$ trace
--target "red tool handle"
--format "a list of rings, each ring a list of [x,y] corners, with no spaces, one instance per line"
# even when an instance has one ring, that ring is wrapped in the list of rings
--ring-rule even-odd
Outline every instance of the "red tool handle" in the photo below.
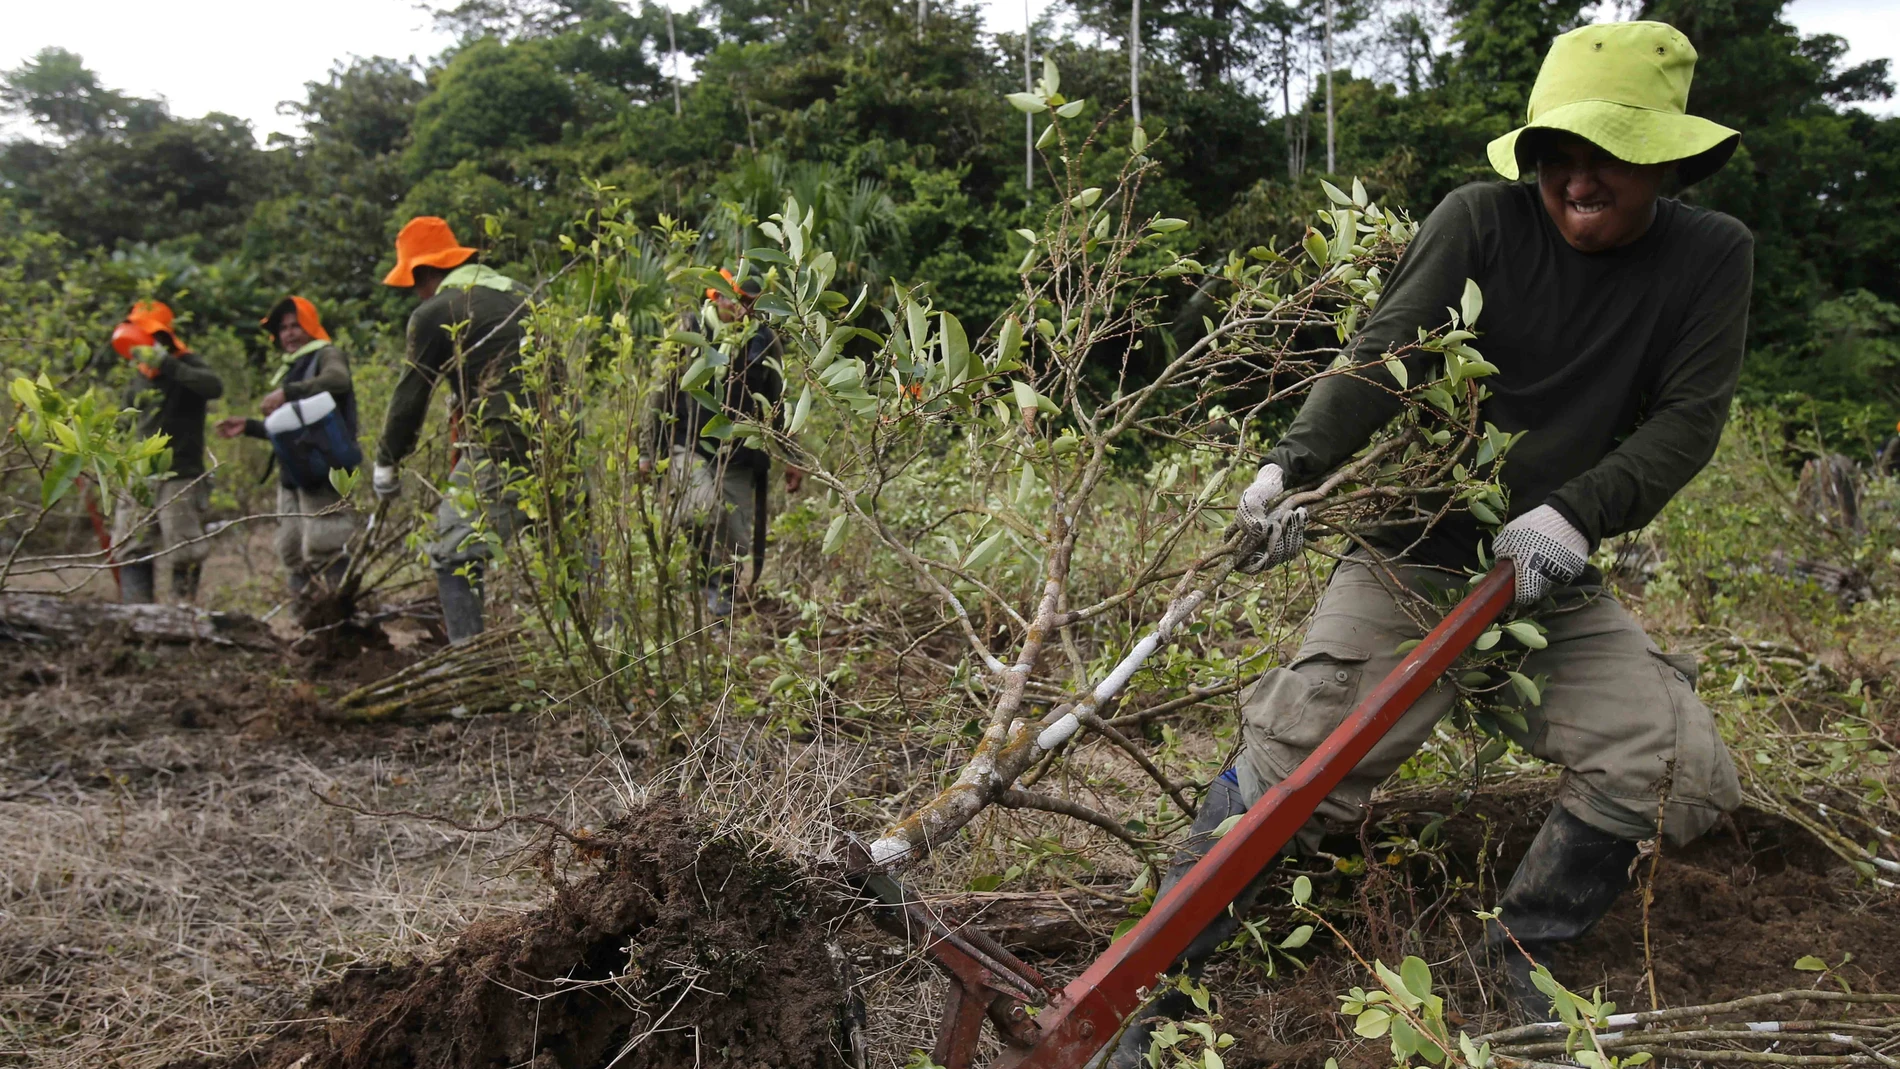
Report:
[[[1435,627],[1292,774],[1264,794],[1239,821],[1130,931],[1062,992],[1061,998],[1036,1017],[1043,1036],[1029,1051],[1005,1053],[996,1066],[1013,1069],[1070,1069],[1081,1066],[1115,1034],[1123,1018],[1142,1003],[1142,991],[1171,969],[1182,952],[1273,860],[1332,790],[1513,601],[1515,566],[1505,558]]]

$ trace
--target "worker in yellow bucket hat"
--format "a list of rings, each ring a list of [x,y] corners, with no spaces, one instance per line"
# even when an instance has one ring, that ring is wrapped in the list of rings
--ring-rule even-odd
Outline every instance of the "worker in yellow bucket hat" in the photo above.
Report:
[[[1739,132],[1687,112],[1687,102],[1697,54],[1687,37],[1672,27],[1655,21],[1590,25],[1556,38],[1530,95],[1526,124],[1489,143],[1487,154],[1493,168],[1507,179],[1518,179],[1521,172],[1535,169],[1536,157],[1522,153],[1540,143],[1537,131],[1563,132],[1587,141],[1614,159],[1636,165],[1673,164],[1681,185],[1693,184],[1723,167],[1741,141]]]
[[[1694,840],[1741,802],[1736,770],[1695,687],[1695,657],[1662,653],[1588,563],[1600,541],[1645,526],[1710,459],[1721,436],[1743,359],[1753,266],[1752,234],[1736,219],[1661,195],[1669,179],[1691,184],[1717,171],[1735,151],[1740,134],[1686,111],[1696,52],[1681,32],[1657,22],[1584,26],[1553,41],[1531,93],[1524,125],[1490,144],[1489,160],[1504,180],[1470,184],[1448,195],[1422,224],[1347,353],[1352,372],[1322,377],[1236,504],[1241,572],[1256,573],[1304,555],[1306,513],[1280,504],[1289,489],[1317,484],[1402,410],[1401,392],[1438,377],[1421,332],[1446,329],[1469,284],[1483,297],[1471,342],[1498,371],[1485,379],[1480,419],[1522,437],[1506,455],[1501,474],[1510,504],[1502,523],[1463,511],[1376,532],[1344,552],[1295,658],[1264,675],[1242,700],[1243,752],[1209,790],[1163,892],[1217,839],[1222,825],[1291,774],[1432,624],[1430,605],[1450,605],[1491,556],[1515,561],[1519,612],[1541,618],[1546,645],[1525,651],[1521,674],[1546,680],[1536,700],[1520,699],[1510,734],[1521,748],[1564,769],[1551,810],[1488,921],[1486,941],[1502,1001],[1520,1017],[1547,1019],[1552,1001],[1535,986],[1531,959],[1588,931],[1622,894],[1640,839]],[[1310,851],[1333,829],[1357,827],[1374,790],[1424,743],[1457,699],[1456,687],[1430,690],[1323,803],[1298,842]],[[1114,1069],[1142,1064],[1155,1015],[1180,1012],[1164,994],[1129,1028],[1105,1064]],[[1183,963],[1194,972],[1237,931],[1245,900],[1196,939]],[[1387,361],[1403,362],[1408,378],[1394,377]]]

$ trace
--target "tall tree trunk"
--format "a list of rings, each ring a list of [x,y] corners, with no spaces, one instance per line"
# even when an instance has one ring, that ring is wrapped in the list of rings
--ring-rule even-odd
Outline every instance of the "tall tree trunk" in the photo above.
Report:
[[[918,40],[922,42],[924,35],[924,29],[927,12],[927,6],[928,0],[918,0],[917,11],[917,20],[916,31]]]
[[[1033,185],[1034,151],[1034,138],[1033,115],[1025,114],[1025,208],[1030,208]],[[1025,92],[1033,92],[1032,51],[1033,22],[1030,11],[1029,0],[1025,0],[1025,33],[1023,54],[1025,81]]]
[[[1140,0],[1132,0],[1131,9],[1129,43],[1130,74],[1129,75],[1133,121],[1138,127],[1141,123],[1141,109],[1139,80],[1141,45],[1140,22]]]
[[[1291,43],[1289,34],[1283,29],[1281,35],[1279,59],[1283,101],[1283,120],[1289,181],[1297,181],[1300,177],[1296,147],[1294,142],[1293,121],[1290,100]]]
[[[1300,117],[1298,141],[1300,149],[1299,162],[1299,172],[1303,177],[1307,164],[1307,160],[1310,148],[1311,132],[1311,113],[1310,106],[1303,106]]]
[[[678,67],[678,53],[674,25],[674,14],[669,5],[666,16],[669,45],[669,58],[672,74],[671,79],[676,118],[682,115],[680,83]]]
[[[1334,92],[1333,81],[1334,58],[1333,53],[1334,13],[1334,0],[1325,0],[1325,11],[1324,62],[1326,66],[1326,135],[1327,139],[1326,168],[1328,174],[1336,174]]]

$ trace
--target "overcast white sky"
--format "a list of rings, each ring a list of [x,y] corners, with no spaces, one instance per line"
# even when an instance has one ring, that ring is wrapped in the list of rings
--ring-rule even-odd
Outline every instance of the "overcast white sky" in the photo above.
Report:
[[[428,57],[448,42],[432,30],[429,16],[411,0],[243,0],[168,0],[155,8],[150,0],[10,0],[0,22],[0,70],[13,68],[45,46],[59,46],[80,53],[108,86],[140,95],[166,97],[176,115],[194,116],[218,109],[250,120],[261,138],[271,132],[296,132],[294,119],[276,114],[279,101],[303,98],[302,83],[323,78],[335,60],[351,54]],[[1852,44],[1851,60],[1889,56],[1900,69],[1900,4],[1890,0],[1794,0],[1787,13],[1803,32],[1840,34]],[[1023,0],[984,0],[987,20],[993,29],[1015,31],[1024,23]],[[1049,0],[1028,0],[1038,14]],[[1900,108],[1891,101],[1879,108],[1886,113]]]

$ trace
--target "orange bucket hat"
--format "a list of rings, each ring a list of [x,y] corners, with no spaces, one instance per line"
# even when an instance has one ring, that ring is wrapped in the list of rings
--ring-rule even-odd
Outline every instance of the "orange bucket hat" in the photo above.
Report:
[[[460,245],[447,222],[440,217],[422,216],[410,220],[401,230],[396,240],[397,263],[382,280],[385,285],[407,288],[415,285],[413,270],[418,264],[446,270],[456,268],[476,254],[476,250]]]
[[[181,353],[190,351],[174,329],[174,313],[166,304],[156,301],[139,301],[133,305],[123,321],[115,327],[110,343],[123,359],[132,359],[134,348],[155,345],[157,335],[164,334],[174,350]]]
[[[259,322],[274,337],[277,333],[277,325],[286,311],[295,309],[298,324],[312,339],[328,342],[332,339],[322,325],[319,314],[313,303],[305,298],[290,294],[278,302]]]
[[[762,290],[756,276],[747,275],[743,280],[737,279],[729,269],[720,268],[718,273],[731,288],[732,292],[748,300],[756,298]],[[722,294],[717,288],[709,287],[705,292],[708,299],[720,298]]]

